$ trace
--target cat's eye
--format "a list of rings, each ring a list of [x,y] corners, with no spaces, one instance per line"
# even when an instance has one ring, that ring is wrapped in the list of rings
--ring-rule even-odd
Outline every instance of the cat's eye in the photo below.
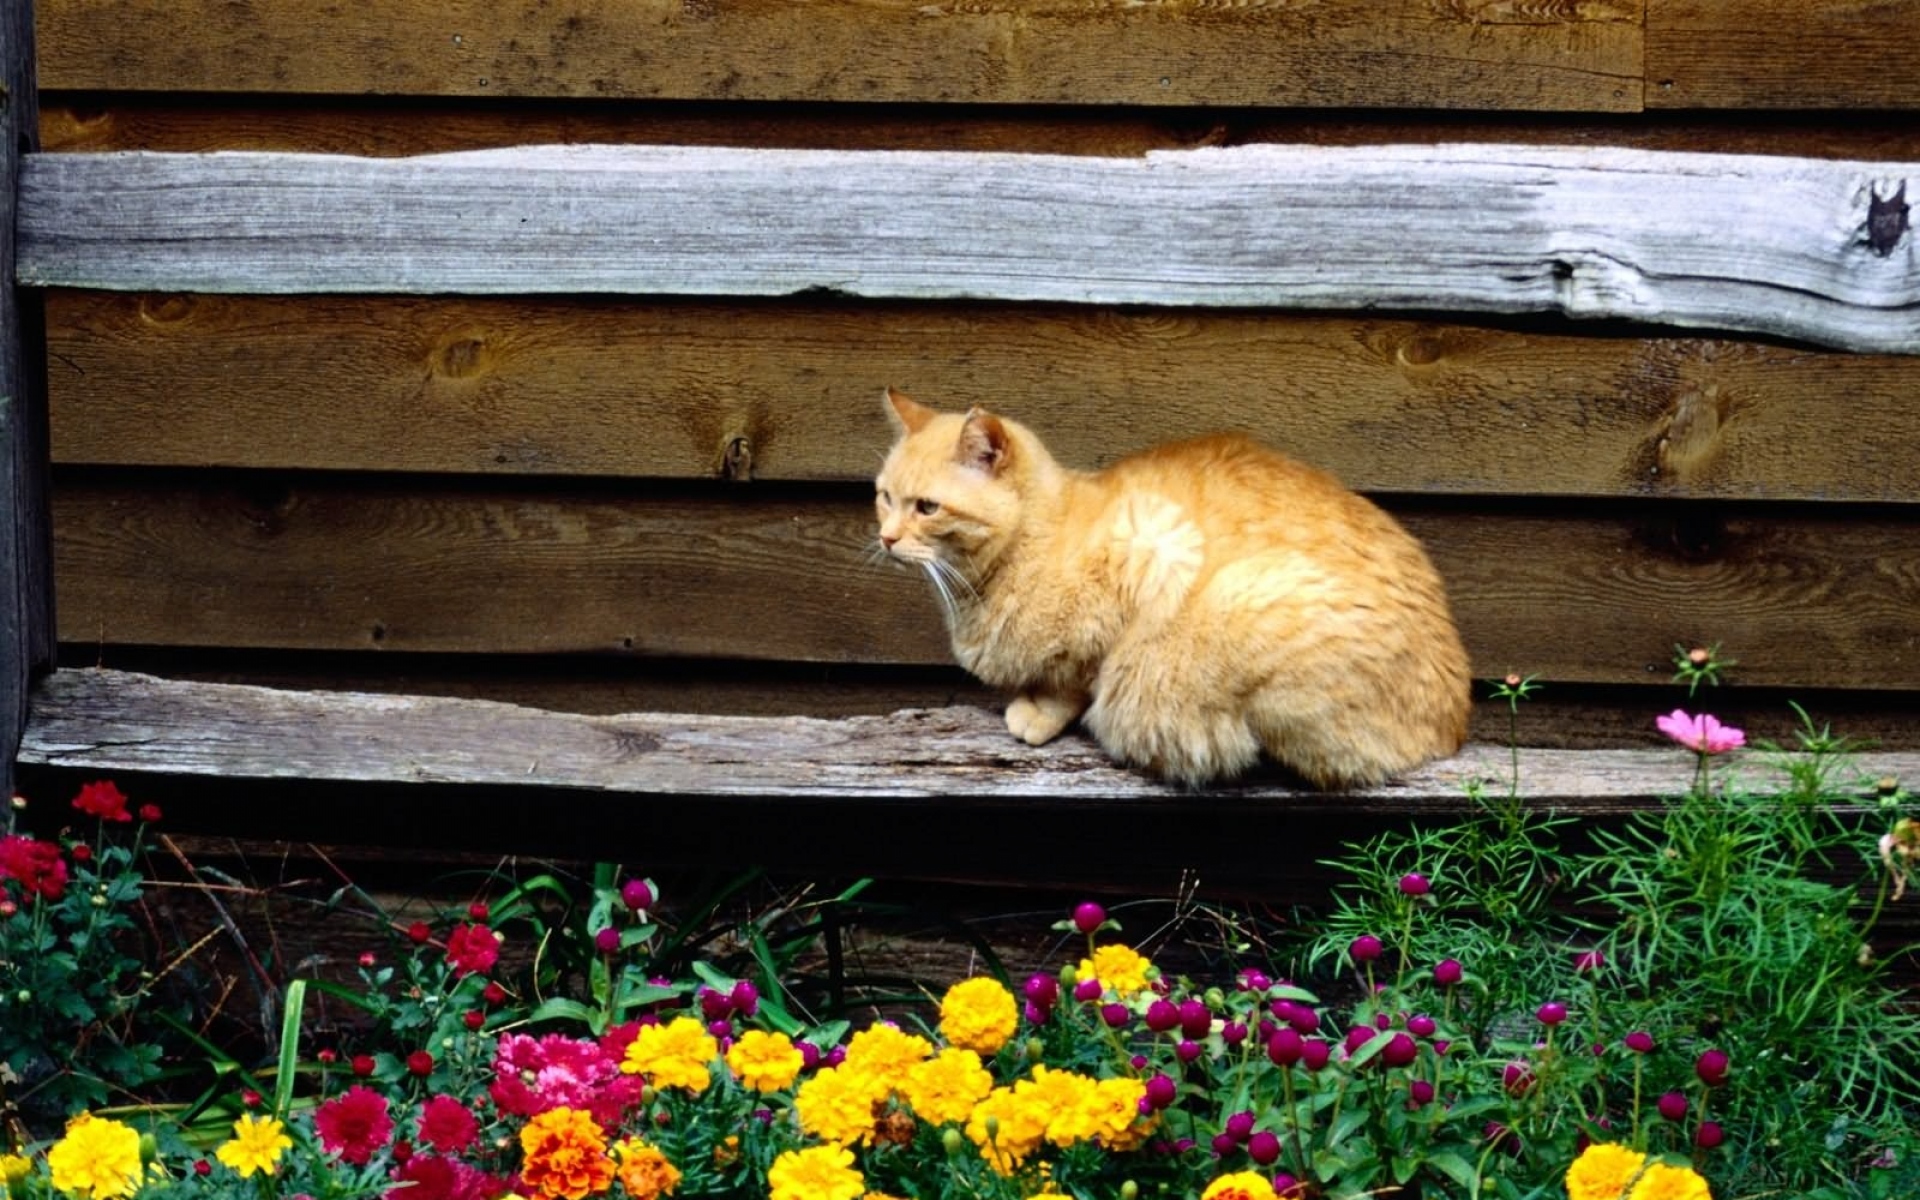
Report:
[[[889,492],[883,489],[878,492],[878,499],[881,505],[892,508],[892,500]]]
[[[915,507],[917,512],[921,515],[932,515],[940,510],[941,505],[936,501],[926,498],[916,500]]]

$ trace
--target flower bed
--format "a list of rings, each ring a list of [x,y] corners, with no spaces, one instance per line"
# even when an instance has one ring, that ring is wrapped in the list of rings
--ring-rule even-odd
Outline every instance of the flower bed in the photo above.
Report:
[[[892,1020],[809,1017],[792,1001],[769,954],[743,977],[703,964],[683,978],[654,973],[669,931],[652,881],[603,866],[564,929],[542,925],[539,900],[557,881],[527,880],[367,949],[352,983],[295,981],[273,1061],[235,1062],[180,1020],[140,1023],[154,970],[122,948],[143,892],[138,853],[158,810],[134,808],[110,783],[91,784],[72,802],[88,833],[0,840],[4,1084],[41,1129],[10,1119],[3,1177],[11,1200],[235,1195],[454,1200],[700,1197],[1135,1200],[1299,1200],[1370,1195],[1657,1200],[1791,1195],[1844,1200],[1920,1195],[1920,1016],[1900,1006],[1870,951],[1873,922],[1903,892],[1920,836],[1897,787],[1863,815],[1843,815],[1845,747],[1811,725],[1771,791],[1743,786],[1739,732],[1678,710],[1659,725],[1692,754],[1693,780],[1666,807],[1609,830],[1582,830],[1495,793],[1459,823],[1384,833],[1336,863],[1348,882],[1284,961],[1247,962],[1218,980],[1168,977],[1100,904],[1082,903],[1057,924],[1067,960],[1018,982],[984,974],[947,984]],[[302,1020],[310,990],[350,1003],[362,1018],[341,1043],[316,1044]],[[198,1050],[215,1072],[184,1090],[165,1070]],[[529,942],[531,967],[502,959],[511,939]],[[1531,685],[1513,678],[1499,686],[1516,707]],[[164,1055],[152,1030],[183,1035]]]

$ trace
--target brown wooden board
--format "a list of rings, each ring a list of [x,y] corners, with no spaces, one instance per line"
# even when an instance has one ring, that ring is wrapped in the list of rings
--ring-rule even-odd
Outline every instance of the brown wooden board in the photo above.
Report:
[[[550,143],[637,143],[808,149],[975,150],[1120,156],[1186,147],[1276,143],[1327,145],[1470,142],[1592,146],[1909,161],[1920,158],[1920,124],[1904,113],[1767,113],[1667,111],[1657,117],[1442,111],[1098,107],[620,101],[506,101],[472,99],[251,96],[242,105],[219,95],[54,93],[42,96],[41,134],[46,150],[200,152],[223,150],[302,151],[373,156],[395,156]]]
[[[1266,312],[1116,310],[975,304],[916,305],[815,300],[657,303],[582,299],[255,298],[58,291],[48,297],[54,456],[67,463],[699,478],[747,474],[762,480],[868,479],[890,437],[878,397],[891,384],[942,407],[990,406],[1035,425],[1065,461],[1092,466],[1156,441],[1230,428],[1259,435],[1367,490],[1442,493],[1920,501],[1920,429],[1910,417],[1920,358],[1845,354],[1753,342],[1584,335],[1582,326],[1495,326]]]
[[[829,662],[944,663],[949,657],[936,609],[922,579],[872,561],[869,494],[855,487],[542,485],[371,477],[69,471],[54,489],[61,636],[66,642],[507,653],[633,654]],[[1430,501],[1395,504],[1447,578],[1478,675],[1525,671],[1564,681],[1639,682],[1665,673],[1674,643],[1724,642],[1750,684],[1795,687],[1915,688],[1920,678],[1920,539],[1908,510],[1873,506],[1840,510],[1680,504],[1437,504]]]
[[[1110,4],[1104,0],[1000,0],[992,4],[926,5],[913,0],[700,0],[690,3],[579,0],[566,6],[396,0],[342,6],[325,0],[259,0],[241,7],[218,0],[41,0],[42,78],[48,89],[879,101],[911,100],[986,103],[1215,104],[1629,110],[1641,106],[1641,5],[1635,0],[1593,0],[1577,5],[1522,5],[1500,0],[1333,0],[1301,5]]]
[[[1906,0],[1646,0],[1646,104],[1647,108],[1835,109],[1914,109],[1920,105],[1920,9]]]

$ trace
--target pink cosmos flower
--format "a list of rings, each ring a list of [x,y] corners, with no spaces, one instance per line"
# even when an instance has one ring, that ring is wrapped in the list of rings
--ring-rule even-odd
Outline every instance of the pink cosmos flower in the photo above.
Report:
[[[1724,725],[1712,715],[1704,714],[1693,716],[1677,708],[1673,713],[1656,718],[1656,726],[1675,742],[1706,755],[1718,755],[1744,746],[1746,742],[1745,734],[1740,728]]]

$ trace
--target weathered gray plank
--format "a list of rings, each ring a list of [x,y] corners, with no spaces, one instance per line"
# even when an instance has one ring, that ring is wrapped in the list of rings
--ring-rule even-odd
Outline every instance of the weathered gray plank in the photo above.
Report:
[[[1191,803],[1194,795],[1112,766],[1095,745],[1077,733],[1036,749],[1009,736],[994,710],[962,707],[836,719],[638,714],[595,716],[556,713],[482,700],[300,691],[180,681],[98,669],[67,669],[47,677],[37,689],[20,761],[53,767],[242,779],[517,787],[655,796],[1043,800],[1052,805],[1151,807]],[[1530,803],[1597,814],[1632,809],[1684,788],[1692,775],[1691,755],[1675,750],[1521,751],[1520,789]],[[1460,755],[1383,786],[1345,795],[1304,792],[1270,776],[1206,792],[1208,804],[1288,805],[1290,810],[1449,812],[1465,808],[1470,783],[1504,788],[1510,770],[1507,748],[1475,744]],[[1920,779],[1920,753],[1884,753],[1860,759],[1861,782],[1889,775]],[[1748,755],[1725,769],[1755,784],[1778,776],[1760,757]]]
[[[25,720],[28,687],[32,674],[50,664],[53,652],[50,571],[50,522],[46,502],[47,444],[43,322],[39,298],[15,286],[16,195],[22,151],[38,144],[38,120],[32,0],[0,0],[0,733],[0,796],[12,795],[14,751]]]
[[[92,288],[240,292],[787,294],[813,289],[896,298],[976,297],[1114,304],[1434,309],[1482,312],[1548,311],[1772,334],[1862,350],[1920,353],[1920,262],[1911,233],[1885,219],[1885,207],[1920,164],[1584,148],[1457,145],[1362,147],[1265,146],[1156,152],[1137,159],[985,153],[552,146],[395,159],[269,153],[48,155],[28,159],[21,196],[21,274],[30,283]]]

